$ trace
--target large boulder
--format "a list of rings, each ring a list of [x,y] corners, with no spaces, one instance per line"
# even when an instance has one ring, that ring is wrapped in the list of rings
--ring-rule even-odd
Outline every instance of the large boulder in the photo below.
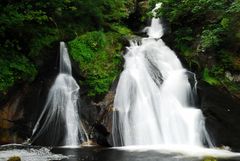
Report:
[[[45,57],[34,60],[36,65],[39,69],[38,74],[34,81],[30,83],[28,82],[23,82],[20,84],[16,84],[10,91],[7,98],[4,102],[0,102],[0,144],[13,143],[22,143],[26,139],[31,136],[33,126],[41,112],[46,100],[47,94],[49,89],[53,82],[58,71],[58,49],[59,43],[55,43],[51,49],[46,50]]]
[[[208,131],[211,138],[216,146],[220,147],[224,146],[228,146],[234,151],[240,151],[240,125],[239,127],[240,119],[240,99],[232,95],[224,88],[218,88],[210,85],[205,82],[198,82],[198,91],[200,98],[200,106],[202,110],[206,120],[206,127]]]
[[[112,144],[111,131],[112,133],[112,118],[114,110],[114,99],[117,86],[118,82],[118,79],[116,79],[113,83],[111,88],[102,101],[98,102],[99,103],[92,102],[92,106],[94,106],[97,108],[98,108],[97,118],[95,121],[95,122],[92,127],[91,135],[96,142],[100,145],[107,146],[111,146]]]

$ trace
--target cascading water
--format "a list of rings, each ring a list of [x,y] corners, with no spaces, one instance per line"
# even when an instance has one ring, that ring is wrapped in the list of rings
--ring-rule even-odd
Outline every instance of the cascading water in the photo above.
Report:
[[[88,140],[88,136],[83,126],[79,117],[79,87],[78,85],[72,76],[71,64],[66,46],[64,42],[60,42],[60,71],[56,79],[49,92],[48,96],[47,101],[41,114],[33,130],[33,134],[32,141],[38,140],[39,138],[43,137],[48,139],[48,144],[53,145],[61,145],[76,146]]]
[[[179,60],[173,51],[168,47],[165,44],[161,38],[163,34],[163,29],[159,18],[153,18],[151,25],[144,30],[148,33],[149,38],[144,38],[139,42],[132,42],[125,56],[124,55],[125,61],[124,69],[120,77],[116,92],[114,103],[115,111],[113,115],[113,141],[115,146],[136,145],[176,144],[203,146],[203,140],[211,144],[204,126],[204,119],[201,110],[194,108],[194,87],[191,86],[189,82],[189,76],[190,74],[195,82],[195,75],[183,68]],[[155,10],[161,6],[159,3],[153,11],[153,15],[156,15]]]

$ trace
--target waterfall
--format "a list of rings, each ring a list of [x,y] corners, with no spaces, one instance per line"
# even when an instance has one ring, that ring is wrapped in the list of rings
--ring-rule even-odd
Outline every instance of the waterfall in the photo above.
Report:
[[[124,68],[119,80],[114,101],[113,124],[113,141],[115,146],[138,145],[174,144],[203,146],[204,142],[211,144],[204,125],[204,118],[201,110],[194,107],[195,89],[196,83],[195,75],[183,68],[179,60],[173,51],[167,46],[165,44],[161,38],[163,34],[163,29],[159,18],[154,17],[152,20],[151,26],[144,28],[148,35],[148,38],[144,38],[139,42],[131,41],[127,51],[124,57],[125,61]],[[159,3],[153,11],[153,15],[156,16],[155,10],[161,6]],[[189,80],[193,80],[193,82],[189,82]]]
[[[33,132],[32,140],[33,142],[43,137],[48,140],[48,144],[53,145],[61,145],[76,146],[88,140],[88,136],[79,117],[80,107],[79,100],[80,102],[79,95],[79,86],[75,80],[72,76],[72,72],[70,59],[68,53],[68,51],[64,42],[60,42],[60,66],[59,73],[56,78],[54,83],[50,89],[47,99],[46,103],[42,112],[34,127]]]

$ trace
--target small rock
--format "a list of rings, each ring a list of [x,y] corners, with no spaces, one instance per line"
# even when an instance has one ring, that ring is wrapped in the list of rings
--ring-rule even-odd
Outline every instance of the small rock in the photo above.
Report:
[[[206,157],[202,160],[205,161],[217,161],[217,159],[213,157],[209,156],[210,157]]]
[[[10,157],[7,161],[21,161],[21,158],[18,156],[14,156]]]

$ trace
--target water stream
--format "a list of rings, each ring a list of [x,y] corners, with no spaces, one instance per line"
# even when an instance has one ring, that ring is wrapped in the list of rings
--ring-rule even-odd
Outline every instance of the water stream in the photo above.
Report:
[[[49,92],[46,104],[38,120],[37,121],[33,130],[33,136],[31,140],[34,142],[35,140],[43,138],[48,139],[48,145],[58,145],[77,146],[84,142],[88,140],[88,136],[79,117],[80,107],[79,100],[80,102],[79,95],[79,87],[72,75],[71,63],[65,43],[61,41],[60,46],[60,66],[59,73],[56,78],[56,79]]]
[[[150,26],[143,30],[147,32],[148,36],[140,41],[131,41],[131,44],[127,52],[124,57],[125,61],[124,69],[120,77],[116,92],[114,103],[115,111],[113,117],[113,140],[115,146],[140,145],[173,144],[201,146],[205,143],[211,146],[212,144],[205,128],[203,115],[200,109],[195,108],[195,87],[196,83],[195,75],[183,68],[178,58],[172,50],[165,44],[161,38],[163,34],[163,28],[159,18],[153,18]],[[153,11],[153,15],[156,15],[155,10],[162,6],[158,3]],[[188,82],[191,79],[193,83]]]

